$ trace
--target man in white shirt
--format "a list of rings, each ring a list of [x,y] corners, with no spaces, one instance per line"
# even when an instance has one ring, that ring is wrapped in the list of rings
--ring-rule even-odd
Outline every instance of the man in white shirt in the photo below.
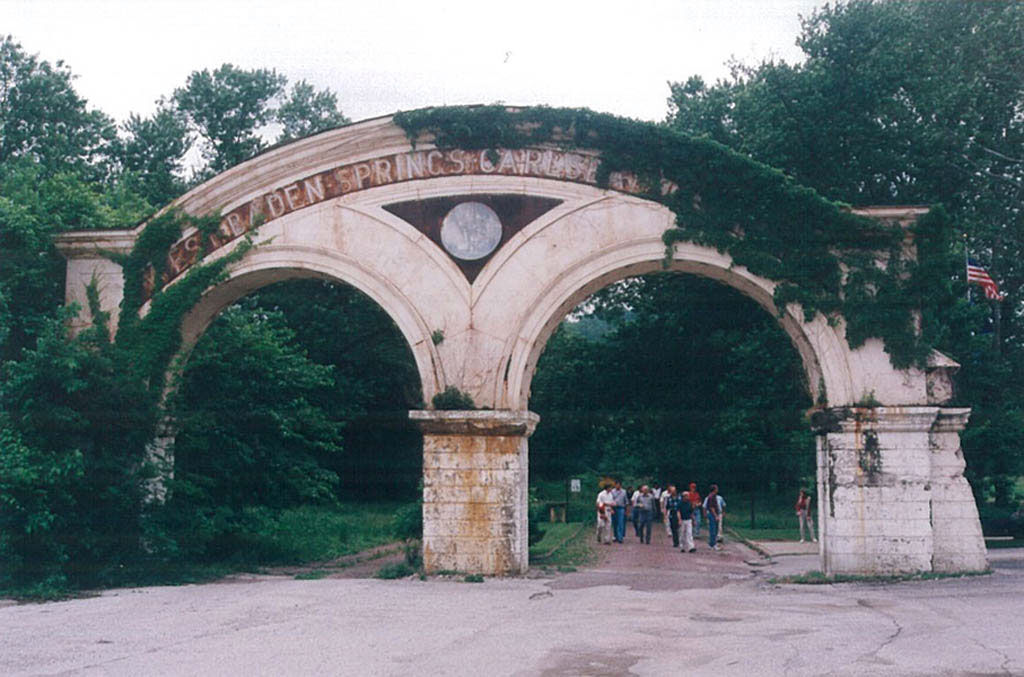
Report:
[[[596,500],[597,514],[597,539],[599,543],[611,544],[612,539],[612,528],[611,524],[614,507],[615,499],[612,486],[606,486],[598,495]]]

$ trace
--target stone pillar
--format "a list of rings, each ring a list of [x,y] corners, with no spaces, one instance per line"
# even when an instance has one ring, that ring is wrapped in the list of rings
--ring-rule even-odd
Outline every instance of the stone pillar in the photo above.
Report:
[[[967,482],[963,479],[958,433],[966,421],[967,410],[947,410],[933,406],[837,408],[821,413],[814,421],[819,434],[818,452],[819,514],[821,522],[823,571],[827,574],[892,574],[918,572],[974,570],[984,569],[984,547],[977,515]]]
[[[135,231],[114,231],[110,232],[81,231],[62,234],[56,242],[57,248],[67,260],[65,284],[65,304],[78,303],[79,315],[71,321],[69,328],[72,334],[77,334],[92,325],[93,321],[86,295],[86,288],[95,281],[99,294],[100,310],[110,314],[109,327],[112,338],[116,332],[119,320],[120,306],[123,299],[123,272],[121,266],[112,260],[112,254],[126,255],[131,252],[135,241]]]
[[[963,474],[965,463],[960,443],[960,433],[965,427],[970,414],[970,408],[941,408],[931,432],[931,477],[933,540],[932,568],[938,572],[983,571],[988,567],[986,550],[976,503],[969,484]]]
[[[410,411],[410,418],[418,424],[424,435],[423,476],[423,549],[424,566],[427,572],[446,570],[493,575],[521,574],[528,568],[528,439],[540,418],[536,414],[526,411],[424,411]]]

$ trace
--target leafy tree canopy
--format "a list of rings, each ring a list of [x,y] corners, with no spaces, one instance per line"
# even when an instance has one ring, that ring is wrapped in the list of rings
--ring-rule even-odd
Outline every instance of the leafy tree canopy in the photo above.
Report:
[[[85,178],[94,180],[105,177],[110,146],[115,137],[115,127],[111,118],[98,111],[87,108],[86,101],[75,92],[70,69],[61,61],[51,64],[27,53],[11,36],[0,38],[0,166],[19,158],[24,158],[36,164],[45,176],[65,171],[81,172]]]
[[[1024,453],[1010,440],[1024,435],[1019,413],[1024,407],[1020,384],[1024,369],[1024,143],[1024,4],[1013,2],[959,2],[952,0],[893,2],[856,0],[828,5],[804,19],[798,43],[807,58],[797,65],[769,61],[752,67],[734,63],[730,77],[711,85],[694,76],[672,84],[667,124],[686,133],[704,135],[784,171],[827,196],[859,204],[943,204],[966,236],[967,252],[989,270],[1008,297],[998,304],[985,301],[976,287],[970,303],[964,277],[965,242],[943,238],[938,230],[927,228],[918,234],[918,247],[929,251],[943,269],[919,290],[936,344],[961,362],[959,401],[975,408],[964,442],[975,491],[994,489],[998,503],[1010,502],[1012,478],[1024,471]]]

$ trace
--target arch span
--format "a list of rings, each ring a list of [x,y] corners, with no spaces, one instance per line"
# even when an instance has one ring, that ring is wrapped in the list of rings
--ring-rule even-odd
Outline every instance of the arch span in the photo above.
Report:
[[[299,245],[269,243],[257,248],[230,270],[227,279],[206,292],[184,318],[182,324],[182,353],[186,355],[223,309],[248,294],[270,284],[291,279],[318,278],[351,285],[377,303],[392,319],[408,345],[415,361],[423,392],[436,392],[439,383],[444,383],[443,370],[431,340],[428,326],[408,297],[386,279],[356,262],[322,249]]]
[[[754,301],[772,315],[789,337],[803,364],[807,389],[813,402],[823,402],[830,395],[841,402],[848,398],[852,386],[848,366],[831,358],[842,350],[839,338],[825,321],[803,322],[797,309],[789,308],[782,314],[777,313],[771,294],[773,290],[770,282],[752,275],[743,268],[732,267],[728,259],[714,250],[690,245],[676,248],[674,257],[667,267],[663,263],[664,245],[658,240],[630,244],[608,250],[567,270],[565,276],[546,290],[531,306],[535,310],[524,318],[516,335],[522,339],[512,344],[509,359],[508,397],[513,404],[510,408],[527,408],[532,380],[538,361],[548,340],[569,311],[598,290],[625,278],[663,271],[687,273],[715,280],[735,289]]]
[[[166,253],[170,284],[194,264],[227,254],[247,234],[258,245],[229,267],[228,279],[206,292],[181,325],[185,346],[191,345],[221,308],[252,289],[288,276],[323,276],[351,284],[379,303],[394,320],[413,352],[426,400],[451,385],[474,397],[478,412],[415,412],[424,429],[424,549],[428,568],[503,573],[521,571],[526,564],[526,438],[538,421],[526,410],[533,371],[546,341],[565,313],[594,290],[618,279],[660,269],[664,251],[661,236],[676,224],[673,212],[648,196],[642,178],[618,167],[602,186],[600,152],[562,145],[554,134],[517,148],[437,147],[428,137],[414,147],[392,117],[383,117],[330,131],[271,150],[222,173],[175,201],[175,206],[192,215],[223,214],[216,232],[187,231]],[[948,375],[955,362],[938,360],[928,369],[895,369],[878,338],[852,350],[841,317],[805,319],[798,308],[788,308],[777,317],[801,356],[810,393],[819,404],[819,511],[826,570],[865,573],[928,570],[985,569],[984,547],[973,499],[964,477],[958,437],[969,411],[942,408],[952,395]],[[790,192],[779,176],[727,151],[653,127],[622,135],[647,149],[671,143],[699,170],[705,160],[722,161],[717,172],[678,173],[660,183],[661,195],[688,195],[734,168],[763,205],[780,199],[797,218],[843,221],[835,207],[804,191]],[[101,311],[110,312],[113,329],[124,290],[122,270],[109,251],[129,252],[145,225],[131,231],[65,234],[58,245],[68,258],[66,300],[83,303],[90,280],[99,281]],[[773,282],[736,265],[722,252],[687,241],[676,245],[668,268],[715,279],[735,288],[775,315]],[[470,266],[445,250],[441,232],[446,211],[471,200],[497,209],[496,247]],[[923,211],[912,207],[860,212],[907,224]],[[604,119],[596,128],[614,137],[629,122]],[[759,223],[786,226],[779,210],[758,213]],[[570,125],[574,111],[545,112]],[[464,224],[459,236],[468,242],[477,226]],[[90,323],[87,303],[75,326]],[[512,111],[483,111],[507,118]]]

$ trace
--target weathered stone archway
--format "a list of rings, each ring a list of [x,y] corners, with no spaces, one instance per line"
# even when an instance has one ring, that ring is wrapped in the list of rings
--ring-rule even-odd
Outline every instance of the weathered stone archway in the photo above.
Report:
[[[414,354],[427,401],[450,385],[470,394],[481,411],[412,411],[424,432],[424,549],[427,568],[515,574],[526,568],[527,439],[538,419],[528,412],[529,383],[546,340],[568,310],[593,291],[615,280],[660,269],[666,252],[661,235],[676,222],[670,209],[643,196],[641,181],[627,171],[600,179],[600,154],[548,144],[514,150],[414,147],[391,118],[381,118],[320,134],[268,152],[227,171],[180,198],[175,205],[190,214],[222,213],[216,232],[185,231],[167,254],[166,274],[156,285],[174,286],[194,266],[232,254],[246,235],[257,245],[229,267],[226,280],[207,290],[182,321],[185,350],[224,306],[258,286],[289,277],[327,277],[351,284],[378,302],[395,321]],[[936,353],[928,369],[895,369],[878,338],[851,350],[841,318],[831,324],[820,314],[809,320],[792,304],[778,318],[804,362],[810,391],[817,402],[819,507],[823,567],[828,573],[977,570],[985,568],[985,550],[971,493],[964,477],[958,437],[970,410],[946,408],[952,363]],[[69,234],[60,245],[68,258],[67,301],[83,301],[89,280],[99,280],[102,308],[116,319],[124,292],[122,271],[103,250],[129,251],[144,226],[131,232]],[[667,267],[730,284],[774,314],[775,282],[752,273],[715,248],[683,241],[675,245]],[[867,215],[911,222],[921,209],[862,210]]]

